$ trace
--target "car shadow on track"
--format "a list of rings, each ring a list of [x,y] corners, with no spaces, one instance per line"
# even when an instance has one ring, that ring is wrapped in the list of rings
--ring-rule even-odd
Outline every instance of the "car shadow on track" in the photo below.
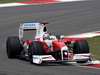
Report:
[[[33,64],[29,62],[30,61],[22,58],[18,58],[16,59],[24,63],[25,62],[29,63],[30,65],[39,66],[76,66],[72,64],[73,63],[65,62],[44,62],[41,64]]]
[[[72,64],[65,62],[43,62],[43,63],[39,65],[35,64],[33,65],[40,66],[74,66]]]

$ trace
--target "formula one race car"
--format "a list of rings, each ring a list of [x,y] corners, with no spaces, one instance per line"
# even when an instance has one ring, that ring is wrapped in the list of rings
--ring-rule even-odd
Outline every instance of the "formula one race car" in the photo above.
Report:
[[[91,60],[91,55],[89,51],[89,47],[87,42],[86,40],[81,38],[82,39],[78,38],[69,38],[63,35],[60,35],[52,33],[48,33],[47,28],[47,24],[49,23],[45,22],[41,22],[43,23],[35,21],[34,21],[32,22],[27,22],[20,24],[19,31],[19,36],[12,36],[8,37],[6,42],[7,54],[8,58],[22,58],[28,60],[32,63],[37,64],[42,64],[44,62],[69,62],[74,61],[78,63],[85,63]],[[25,32],[27,35],[29,36],[25,36]],[[30,38],[31,37],[33,38]]]

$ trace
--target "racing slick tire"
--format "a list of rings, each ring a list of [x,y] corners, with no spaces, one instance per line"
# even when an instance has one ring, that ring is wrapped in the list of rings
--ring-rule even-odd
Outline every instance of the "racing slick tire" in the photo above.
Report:
[[[33,41],[32,45],[30,45],[29,50],[30,63],[33,64],[33,59],[32,55],[44,55],[44,52],[43,47],[41,43],[37,41]]]
[[[8,58],[16,58],[17,55],[19,55],[23,47],[22,46],[18,37],[14,36],[10,36],[12,37],[8,37],[6,43],[7,54]]]
[[[89,46],[87,41],[85,40],[82,40],[75,42],[73,46],[73,50],[74,54],[83,54],[91,52],[89,50]],[[85,60],[83,61],[77,61],[77,63],[85,63],[89,60]]]
[[[89,46],[87,41],[85,40],[80,40],[82,41],[78,41],[74,43],[73,48],[74,54],[89,53]]]

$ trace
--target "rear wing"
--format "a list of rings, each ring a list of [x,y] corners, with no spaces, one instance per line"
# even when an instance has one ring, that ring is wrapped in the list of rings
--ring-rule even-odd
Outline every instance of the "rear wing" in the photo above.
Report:
[[[32,22],[34,23],[26,23],[20,24],[20,27],[24,29],[22,30],[36,30],[40,24],[41,23],[35,22],[37,23]]]
[[[19,32],[19,38],[22,39],[23,37],[24,31],[37,30],[40,25],[40,23],[38,22],[25,22],[21,24],[20,23]]]

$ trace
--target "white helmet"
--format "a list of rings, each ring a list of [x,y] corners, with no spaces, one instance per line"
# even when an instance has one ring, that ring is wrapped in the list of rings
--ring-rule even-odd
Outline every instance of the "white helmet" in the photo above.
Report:
[[[43,38],[44,40],[49,38],[49,34],[47,33],[46,32],[43,36]]]
[[[56,40],[57,39],[56,36],[51,35],[50,38],[52,40]]]

